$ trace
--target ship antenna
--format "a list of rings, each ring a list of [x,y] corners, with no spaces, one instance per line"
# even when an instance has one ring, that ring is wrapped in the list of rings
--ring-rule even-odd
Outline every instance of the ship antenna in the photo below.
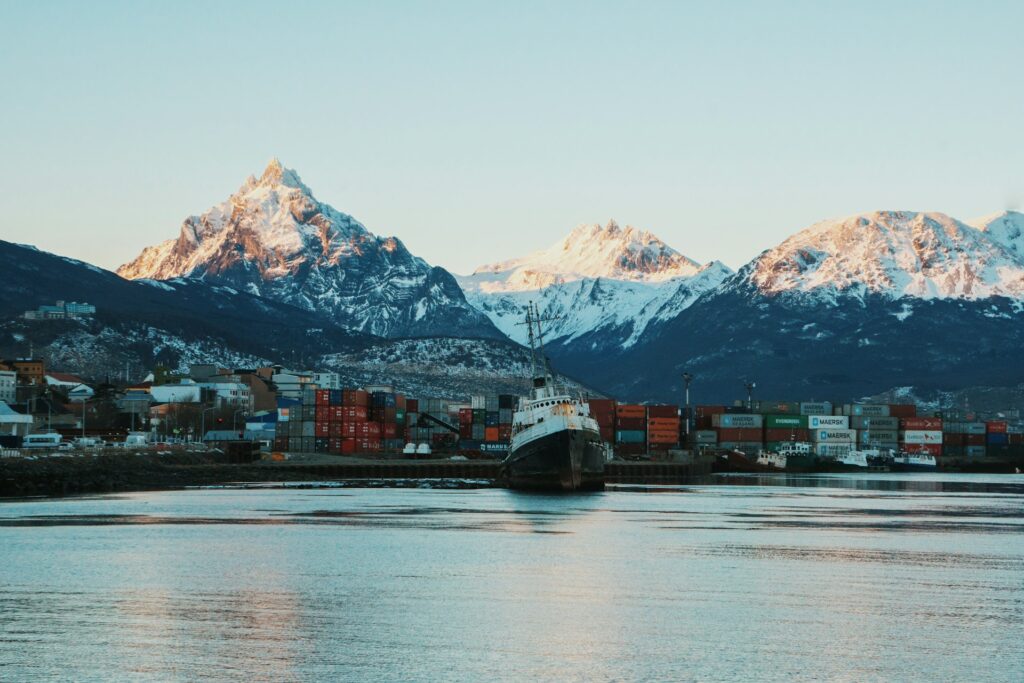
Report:
[[[531,303],[535,309],[535,316],[537,327],[538,344],[546,379],[549,385],[553,385],[553,379],[551,369],[544,348],[543,332],[541,326],[542,320],[536,305]]]
[[[537,370],[536,347],[533,323],[533,303],[531,300],[528,304],[526,318],[526,324],[528,327],[528,334],[531,353],[532,376],[536,378]]]

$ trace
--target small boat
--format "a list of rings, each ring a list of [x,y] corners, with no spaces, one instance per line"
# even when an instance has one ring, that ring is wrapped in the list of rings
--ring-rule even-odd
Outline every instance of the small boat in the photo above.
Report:
[[[921,471],[933,471],[937,470],[937,461],[934,455],[923,453],[917,453],[901,452],[892,457],[889,466],[892,471],[906,472]]]
[[[760,450],[757,459],[756,464],[766,468],[781,470],[785,470],[787,463],[787,456],[776,452]]]
[[[835,456],[835,464],[845,469],[865,469],[869,467],[869,457],[874,457],[879,455],[878,450],[861,450],[851,449],[848,453]]]

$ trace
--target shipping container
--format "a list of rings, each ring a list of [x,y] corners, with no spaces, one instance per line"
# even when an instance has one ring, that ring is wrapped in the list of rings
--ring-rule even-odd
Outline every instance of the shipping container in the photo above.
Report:
[[[699,444],[716,444],[718,440],[718,432],[711,430],[702,430],[695,432],[695,442]]]
[[[499,416],[499,424],[511,424],[513,419],[513,410],[509,408],[500,408],[498,412]]]
[[[727,413],[712,415],[712,422],[714,426],[725,428],[742,428],[746,429],[753,428],[762,428],[763,424],[763,416],[758,414],[732,414]]]
[[[494,411],[487,411],[485,414],[485,420],[484,424],[488,427],[497,427],[500,423],[500,413],[496,410]]]
[[[917,410],[916,405],[910,404],[889,404],[889,415],[893,417],[902,418],[917,417]]]
[[[985,423],[987,433],[1007,433],[1008,423],[1004,421],[989,421]]]
[[[616,426],[617,429],[628,430],[632,431],[637,430],[643,431],[646,427],[646,418],[642,417],[637,417],[629,418],[621,417],[617,419]]]
[[[901,443],[912,444],[942,444],[943,440],[943,432],[934,430],[904,430],[899,432],[899,439]]]
[[[948,455],[948,448],[952,446],[962,446],[966,445],[966,434],[943,432],[943,446]]]
[[[967,457],[972,457],[976,458],[985,457],[987,453],[986,445],[966,445],[964,448],[964,455]]]
[[[518,401],[518,395],[501,394],[498,396],[499,402],[499,410],[506,409],[514,411],[517,407]]]
[[[496,426],[485,426],[484,439],[486,441],[499,441],[499,428]]]
[[[800,414],[805,416],[818,415],[831,415],[833,412],[833,405],[829,402],[803,402],[799,404]]]
[[[849,418],[851,428],[860,429],[872,429],[899,430],[899,418],[891,417],[853,416]]]
[[[820,428],[811,430],[810,436],[812,441],[822,443],[854,443],[856,439],[856,431],[851,429],[831,428]]]
[[[989,432],[986,436],[986,444],[997,445],[1004,445],[1009,443],[1009,435],[1004,432]]]
[[[898,430],[866,429],[858,432],[858,443],[866,445],[870,445],[878,443],[896,443],[899,439],[899,435]]]
[[[763,445],[761,441],[751,442],[725,442],[723,441],[718,443],[718,448],[722,449],[739,451],[748,455],[756,455],[759,451],[763,449]]]
[[[808,427],[811,429],[826,428],[845,429],[849,429],[849,417],[841,415],[812,415],[808,417]]]
[[[616,414],[618,419],[629,418],[638,418],[645,419],[647,415],[645,406],[632,404],[617,404],[616,409]]]
[[[903,418],[900,422],[901,428],[905,430],[942,430],[943,426],[943,422],[941,418],[927,417],[914,417],[910,418]]]
[[[725,413],[725,406],[705,405],[699,405],[694,407],[694,413],[697,418],[709,417],[715,414],[721,414]]]
[[[759,401],[755,403],[754,412],[764,415],[800,415],[800,403],[781,401]]]
[[[764,440],[778,442],[805,442],[809,440],[809,430],[801,428],[779,428],[775,429],[767,428],[764,433]]]
[[[861,416],[884,417],[889,416],[889,406],[886,404],[845,404],[842,408],[841,414],[849,416]]]
[[[759,428],[722,428],[718,430],[718,438],[719,442],[763,442],[763,431]]]
[[[942,447],[941,443],[933,444],[935,443],[917,443],[915,444],[901,444],[900,450],[912,454],[925,454],[937,456],[942,456]]]
[[[315,404],[318,406],[325,406],[330,405],[330,391],[323,389],[318,389],[315,393]]]
[[[651,430],[647,432],[647,442],[651,444],[678,444],[679,440],[679,434],[678,430]]]
[[[646,442],[646,433],[642,430],[616,430],[616,443],[635,443],[642,444]]]
[[[650,405],[646,407],[647,409],[647,418],[679,418],[679,407],[676,405]]]
[[[765,428],[772,429],[795,428],[800,429],[808,427],[808,420],[807,416],[801,415],[765,415]]]
[[[473,395],[470,399],[470,408],[474,410],[479,410],[486,411],[486,395]]]
[[[819,441],[814,444],[814,452],[817,456],[834,458],[848,455],[853,448],[853,443],[846,443],[826,441]]]

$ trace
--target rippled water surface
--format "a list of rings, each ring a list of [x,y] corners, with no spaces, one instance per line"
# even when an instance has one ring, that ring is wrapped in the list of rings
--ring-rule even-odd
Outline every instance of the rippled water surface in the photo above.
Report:
[[[0,507],[0,680],[268,680],[483,680],[915,680],[1024,680],[1024,477],[940,475],[732,477],[727,484],[656,488],[628,487],[580,496],[531,495],[499,490],[340,489],[336,490],[209,490],[2,503]]]

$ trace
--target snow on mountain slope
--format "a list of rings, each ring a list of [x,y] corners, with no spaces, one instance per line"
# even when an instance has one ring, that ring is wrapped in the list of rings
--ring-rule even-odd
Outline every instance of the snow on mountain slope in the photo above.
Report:
[[[986,233],[989,238],[999,243],[1015,254],[1019,258],[1024,260],[1024,214],[1014,211],[1004,211],[991,215],[970,221],[967,223]]]
[[[146,249],[137,258],[117,270],[118,274],[129,279],[168,280],[181,277],[206,280],[324,314],[334,323],[355,330],[383,336],[431,336],[500,337],[490,321],[469,305],[451,274],[412,255],[397,237],[377,237],[356,220],[317,200],[295,172],[285,168],[275,158],[259,178],[250,177],[235,194],[201,215],[186,218],[177,238]]]
[[[535,300],[545,316],[554,318],[546,324],[547,340],[567,344],[585,336],[590,339],[590,346],[631,346],[652,322],[673,317],[705,292],[717,286],[733,272],[718,261],[702,266],[671,248],[651,233],[631,227],[622,228],[611,220],[606,226],[580,225],[554,246],[527,256],[480,268],[472,275],[459,278],[468,300],[510,338],[521,343],[526,343],[527,329],[521,325],[525,304]],[[599,343],[591,335],[600,335],[605,338]]]
[[[660,282],[679,277],[693,276],[701,269],[699,264],[677,252],[648,231],[629,226],[622,228],[613,220],[602,227],[598,224],[579,225],[557,244],[526,256],[481,267],[466,279],[483,292],[538,290],[552,284],[588,278],[597,278],[641,282]]]
[[[743,269],[749,281],[765,294],[793,293],[812,294],[823,301],[834,300],[838,294],[864,296],[873,293],[893,299],[902,297],[976,299],[998,296],[1024,299],[1024,262],[1012,249],[985,232],[940,213],[882,211],[820,222],[792,236],[776,247],[764,253]]]

